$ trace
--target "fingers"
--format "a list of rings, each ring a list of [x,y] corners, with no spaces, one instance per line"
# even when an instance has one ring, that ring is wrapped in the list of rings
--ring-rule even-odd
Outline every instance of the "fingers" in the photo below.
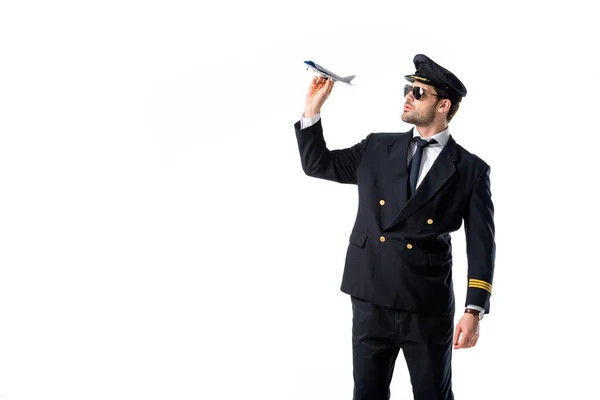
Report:
[[[328,96],[331,92],[333,88],[335,82],[332,80],[328,80],[327,84],[326,82],[327,88],[327,94]]]
[[[319,75],[312,77],[311,85],[314,86],[318,86],[318,88],[322,87],[328,84],[329,83],[333,83],[333,81],[332,81],[326,77]]]
[[[474,335],[473,333],[469,333],[465,335],[464,345],[463,346],[464,348],[468,348],[472,347],[472,343],[474,339]]]
[[[459,343],[459,339],[461,335],[461,326],[459,325],[458,324],[455,330],[454,341],[453,340],[454,348],[456,349],[460,347],[458,347]]]
[[[476,346],[479,336],[478,331],[470,330],[464,327],[459,324],[456,328],[456,331],[454,339],[454,349],[470,348]],[[460,340],[458,339],[460,335]]]
[[[318,88],[319,84],[319,76],[314,76],[312,79],[311,84],[311,86],[310,84],[312,90],[316,90]]]
[[[459,349],[468,348],[467,343],[470,339],[470,337],[467,333],[463,332],[461,332],[460,337],[461,335],[460,340],[455,340],[454,347],[454,349]]]

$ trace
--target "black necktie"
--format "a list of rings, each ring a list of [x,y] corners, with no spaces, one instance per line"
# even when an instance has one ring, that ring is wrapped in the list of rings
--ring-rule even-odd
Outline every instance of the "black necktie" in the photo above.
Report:
[[[408,169],[409,169],[409,196],[413,195],[416,189],[417,182],[420,169],[423,152],[424,147],[429,146],[427,145],[437,143],[435,139],[429,141],[416,137],[417,146],[416,151],[410,162]]]

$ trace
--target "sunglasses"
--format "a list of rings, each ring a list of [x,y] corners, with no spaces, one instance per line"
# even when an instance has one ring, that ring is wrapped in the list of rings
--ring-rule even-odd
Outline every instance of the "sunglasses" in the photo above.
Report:
[[[412,95],[416,100],[420,100],[423,96],[426,93],[432,96],[440,97],[436,94],[428,93],[426,90],[421,87],[417,86],[412,86],[408,84],[404,86],[404,96],[405,98],[408,94],[408,93],[412,91]]]

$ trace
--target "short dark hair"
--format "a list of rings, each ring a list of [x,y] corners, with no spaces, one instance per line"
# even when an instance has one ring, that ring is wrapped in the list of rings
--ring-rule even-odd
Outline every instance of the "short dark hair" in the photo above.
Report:
[[[451,106],[449,111],[447,115],[447,120],[449,123],[458,110],[460,105],[460,102],[458,101],[454,101],[450,99],[451,103]]]
[[[448,93],[448,92],[443,89],[438,88],[436,87],[439,101],[440,100],[447,99],[451,101],[451,106],[446,118],[447,118],[447,122],[450,122],[458,110],[460,105],[460,99],[452,98]]]

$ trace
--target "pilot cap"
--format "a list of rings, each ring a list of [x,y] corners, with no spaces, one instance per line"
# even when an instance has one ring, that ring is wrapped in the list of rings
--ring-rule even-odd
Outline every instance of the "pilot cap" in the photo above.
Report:
[[[451,72],[435,62],[425,55],[421,54],[417,54],[413,60],[416,70],[415,74],[406,75],[405,77],[408,81],[413,82],[416,80],[425,84],[430,85],[443,90],[449,95],[451,102],[452,100],[460,102],[462,98],[466,96],[467,92],[466,88],[460,80]]]

